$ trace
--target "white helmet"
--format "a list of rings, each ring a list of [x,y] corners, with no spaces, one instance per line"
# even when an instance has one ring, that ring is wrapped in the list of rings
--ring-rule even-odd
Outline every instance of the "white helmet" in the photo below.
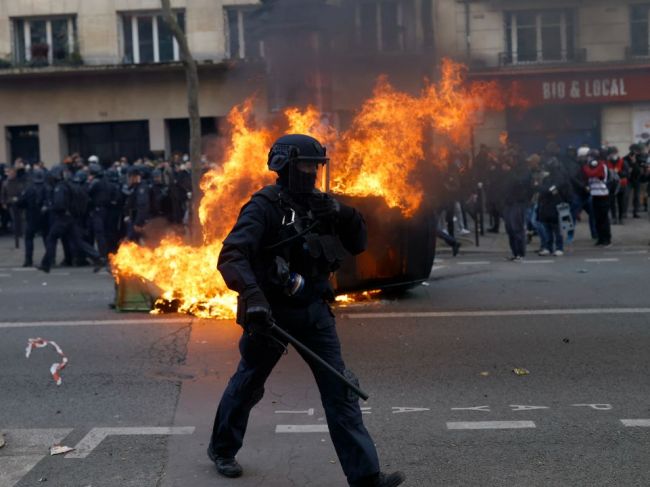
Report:
[[[92,156],[89,156],[88,161],[89,164],[92,163],[98,164],[99,163],[99,159],[98,156],[94,155],[90,155]]]
[[[577,151],[577,157],[586,157],[588,156],[590,151],[589,147],[581,146],[583,147],[579,147]]]

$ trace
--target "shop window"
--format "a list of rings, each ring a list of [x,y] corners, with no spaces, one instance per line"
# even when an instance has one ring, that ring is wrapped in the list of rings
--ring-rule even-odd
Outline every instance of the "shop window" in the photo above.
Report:
[[[367,49],[379,51],[404,51],[404,8],[401,1],[393,0],[378,0],[373,2],[361,1],[356,5],[355,20],[357,36],[357,41],[360,47]]]
[[[177,61],[180,59],[179,48],[170,28],[168,27],[161,14],[151,13],[130,13],[121,15],[123,54],[123,62],[128,64],[153,63]],[[185,14],[181,11],[175,12],[177,20],[182,30],[185,31]]]
[[[59,16],[47,18],[27,18],[13,19],[13,45],[14,61],[19,64],[47,65],[67,63],[71,61],[76,47],[76,24],[74,16]]]
[[[543,62],[562,62],[576,60],[576,53],[574,47],[574,27],[573,12],[569,10],[546,10],[544,11],[523,11],[506,13],[505,28],[507,52],[502,56],[502,64],[536,63]]]
[[[33,164],[40,160],[39,125],[32,125],[30,126],[21,126],[7,127],[6,133],[10,146],[10,157],[12,162],[19,158]]]
[[[650,5],[633,5],[630,9],[631,42],[630,51],[633,56],[640,56],[645,57],[650,55],[650,31],[649,27],[650,21]]]
[[[243,7],[229,7],[224,9],[224,13],[226,25],[226,49],[227,57],[233,59],[245,59],[252,60],[259,59],[264,57],[264,44],[261,35],[261,26],[257,20],[256,7],[245,6]]]

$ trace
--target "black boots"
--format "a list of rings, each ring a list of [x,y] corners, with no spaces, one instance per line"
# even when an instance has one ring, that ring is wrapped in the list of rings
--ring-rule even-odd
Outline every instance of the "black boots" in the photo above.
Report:
[[[405,480],[405,476],[400,470],[389,474],[386,474],[381,472],[378,474],[369,478],[364,479],[351,485],[351,487],[396,487],[402,484]]]
[[[209,458],[215,463],[218,473],[226,477],[231,478],[235,478],[239,477],[243,474],[243,470],[241,466],[234,457],[229,457],[229,458],[217,456],[212,452],[211,448],[208,448],[207,453]]]

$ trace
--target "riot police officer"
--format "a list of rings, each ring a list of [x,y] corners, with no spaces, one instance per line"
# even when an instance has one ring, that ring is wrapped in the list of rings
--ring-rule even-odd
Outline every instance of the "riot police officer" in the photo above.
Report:
[[[39,170],[35,170],[32,175],[31,182],[22,193],[18,201],[18,206],[25,210],[25,231],[24,235],[25,243],[25,256],[23,267],[29,267],[33,266],[34,239],[37,232],[42,233],[44,245],[45,244],[47,233],[47,189],[45,183],[45,175],[43,171]]]
[[[138,243],[143,236],[144,226],[150,217],[150,188],[146,181],[143,181],[144,168],[137,166],[132,166],[129,170],[127,176],[127,182],[128,192],[126,197],[124,222],[126,223],[126,234],[128,239]]]
[[[97,247],[100,257],[105,260],[107,256],[108,248],[106,232],[108,213],[108,207],[110,203],[111,195],[111,188],[108,182],[105,180],[103,170],[99,164],[91,163],[89,166],[89,174],[88,193],[90,202],[89,217],[89,229],[94,239],[97,243]]]
[[[61,165],[55,167],[49,172],[53,187],[50,204],[51,220],[51,226],[46,241],[46,252],[38,269],[48,273],[54,262],[57,241],[69,237],[73,253],[83,258],[89,257],[95,265],[95,270],[99,270],[103,264],[96,250],[82,238],[77,221],[83,216],[83,190],[78,183],[67,181],[64,177],[65,168]]]
[[[304,135],[287,135],[278,139],[271,148],[268,160],[269,169],[278,173],[277,185],[268,186],[257,192],[243,208],[235,225],[225,240],[217,265],[228,287],[239,293],[237,321],[245,329],[240,341],[241,360],[222,397],[216,416],[208,452],[219,473],[227,477],[238,477],[244,472],[234,457],[242,445],[250,410],[263,397],[265,381],[283,353],[286,342],[269,335],[269,328],[273,322],[295,336],[336,369],[348,377],[354,377],[343,363],[333,314],[326,300],[333,295],[329,278],[347,252],[358,254],[365,249],[367,242],[366,226],[362,215],[356,210],[315,189],[318,167],[328,162],[325,148],[314,138]],[[364,425],[357,397],[324,369],[302,354],[314,374],[320,392],[331,437],[344,472],[351,486],[387,487],[400,485],[405,477],[400,471],[389,475],[381,473],[374,443]]]

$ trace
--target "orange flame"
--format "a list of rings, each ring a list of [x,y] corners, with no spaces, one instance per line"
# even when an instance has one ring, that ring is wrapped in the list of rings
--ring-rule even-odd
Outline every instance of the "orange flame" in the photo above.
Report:
[[[161,291],[160,300],[179,302],[179,311],[203,317],[233,317],[237,297],[226,286],[216,267],[223,240],[232,226],[241,207],[255,191],[274,181],[275,177],[266,167],[267,153],[274,139],[284,133],[306,133],[319,139],[327,146],[332,162],[332,187],[335,192],[359,196],[381,196],[389,206],[399,208],[406,217],[412,216],[421,204],[425,190],[415,173],[426,157],[427,131],[445,140],[436,143],[462,146],[473,117],[483,109],[502,109],[509,103],[494,83],[474,83],[468,86],[463,85],[463,66],[446,60],[442,66],[442,78],[438,84],[428,83],[417,97],[392,88],[385,77],[380,78],[371,98],[366,101],[354,118],[349,129],[340,134],[313,106],[303,110],[289,108],[284,111],[284,119],[277,125],[255,126],[253,118],[254,99],[250,99],[232,109],[228,117],[230,139],[221,165],[202,176],[201,187],[204,195],[200,203],[199,216],[202,225],[203,245],[195,247],[185,244],[180,237],[167,237],[155,248],[142,247],[132,243],[123,243],[116,254],[111,256],[112,271],[116,277],[134,277],[153,282]],[[439,167],[445,167],[445,159],[427,161]]]

